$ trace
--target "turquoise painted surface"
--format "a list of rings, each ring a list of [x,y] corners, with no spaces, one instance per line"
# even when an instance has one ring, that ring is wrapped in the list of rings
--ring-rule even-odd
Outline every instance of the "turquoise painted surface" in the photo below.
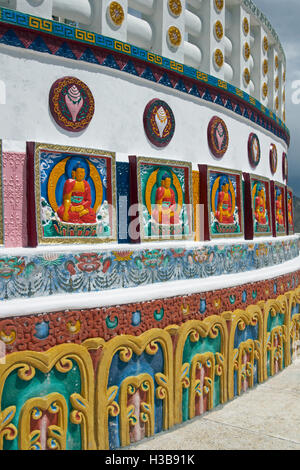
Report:
[[[186,341],[183,353],[183,358],[182,363],[187,363],[191,364],[193,357],[197,354],[203,354],[207,352],[213,352],[214,354],[217,352],[221,352],[221,338],[220,333],[215,339],[209,338],[202,338],[196,343],[191,342],[189,338]],[[183,389],[182,398],[182,420],[185,421],[189,419],[189,389]],[[216,407],[220,402],[220,376],[215,376],[214,388],[213,399],[213,407]]]
[[[2,396],[1,407],[2,410],[10,406],[16,406],[16,412],[12,423],[18,428],[21,409],[28,399],[39,397],[45,397],[50,394],[55,392],[60,394],[65,398],[68,409],[68,417],[73,408],[69,398],[72,393],[81,393],[81,380],[79,368],[73,360],[73,367],[68,373],[62,373],[53,368],[47,375],[36,369],[35,376],[29,381],[21,380],[18,376],[18,370],[14,370],[8,377],[5,383]],[[81,450],[81,429],[80,425],[76,425],[68,421],[66,445],[66,450]],[[18,436],[12,441],[3,440],[3,450],[18,450]]]
[[[278,326],[283,326],[284,324],[285,316],[282,314],[278,314],[274,317],[269,314],[267,324],[267,337],[272,331],[272,330]],[[269,376],[271,375],[270,370],[270,353],[268,350],[267,357],[267,375]],[[284,356],[283,357],[283,369],[285,366]],[[284,350],[283,349],[283,354],[284,354]]]

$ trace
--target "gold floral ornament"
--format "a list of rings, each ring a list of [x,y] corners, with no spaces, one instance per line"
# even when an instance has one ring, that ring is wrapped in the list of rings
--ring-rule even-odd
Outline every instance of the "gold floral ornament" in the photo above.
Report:
[[[263,62],[263,71],[264,75],[267,75],[268,71],[268,61],[266,58]]]
[[[182,12],[182,5],[180,0],[169,0],[168,3],[169,10],[172,15],[176,17],[180,16]]]
[[[250,82],[250,78],[251,78],[249,69],[247,68],[245,68],[244,71],[243,75],[245,83],[248,85]]]
[[[267,52],[269,48],[269,45],[267,36],[264,36],[263,43],[263,48],[265,52]]]
[[[224,6],[224,0],[215,0],[214,3],[215,3],[215,7],[218,12],[221,12]]]
[[[243,31],[245,35],[248,35],[250,30],[248,18],[247,20],[246,16],[243,20]]]
[[[275,80],[275,87],[277,91],[279,87],[279,77],[277,76]]]
[[[285,83],[286,79],[286,73],[284,69],[283,76],[283,80]]]
[[[284,109],[283,114],[283,120],[285,123],[286,118],[286,114]]]
[[[223,26],[221,22],[221,21],[218,20],[215,24],[214,28],[215,32],[215,35],[218,40],[221,40],[223,38],[224,32]]]
[[[285,90],[284,88],[282,96],[283,102],[285,102],[286,98]]]
[[[220,49],[216,49],[214,54],[214,58],[215,62],[218,67],[222,67],[224,63],[224,57],[222,51]]]
[[[182,37],[180,31],[177,27],[173,26],[171,26],[168,30],[168,37],[170,44],[174,47],[179,47],[182,41]]]
[[[251,52],[250,47],[248,42],[247,41],[244,45],[244,56],[245,60],[248,60],[250,58],[250,54]]]
[[[277,111],[279,108],[279,99],[277,95],[275,102],[275,105]]]
[[[263,91],[263,96],[266,98],[268,94],[268,87],[267,83],[264,83],[263,86],[262,93]]]
[[[109,6],[109,13],[111,21],[117,26],[121,26],[124,20],[125,16],[124,11],[122,7],[119,3],[114,1]]]
[[[278,69],[279,65],[279,60],[277,54],[275,57],[275,69]]]

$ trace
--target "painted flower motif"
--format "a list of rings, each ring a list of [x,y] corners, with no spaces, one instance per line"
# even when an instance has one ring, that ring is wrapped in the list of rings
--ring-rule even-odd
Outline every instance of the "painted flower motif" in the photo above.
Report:
[[[214,253],[212,251],[211,253],[207,250],[195,250],[194,254],[193,252],[193,257],[194,261],[201,264],[207,261],[212,262],[212,261],[214,257]]]
[[[230,253],[231,257],[235,260],[238,260],[244,257],[245,253],[245,247],[241,245],[236,245],[238,246],[233,246],[230,251]]]
[[[61,264],[61,260],[63,257],[63,256],[56,253],[46,253],[42,255],[41,264],[45,266],[59,265]]]
[[[70,333],[74,335],[78,333],[80,331],[81,327],[81,323],[78,319],[75,323],[75,321],[73,322],[71,321],[67,322],[67,328]]]
[[[214,299],[213,304],[216,309],[220,309],[221,307],[221,298],[216,298],[218,299]]]
[[[124,261],[130,261],[132,258],[133,251],[114,251],[113,254],[115,256],[115,260],[119,262]]]
[[[256,253],[257,257],[267,256],[268,252],[268,248],[265,244],[261,244],[257,246]]]

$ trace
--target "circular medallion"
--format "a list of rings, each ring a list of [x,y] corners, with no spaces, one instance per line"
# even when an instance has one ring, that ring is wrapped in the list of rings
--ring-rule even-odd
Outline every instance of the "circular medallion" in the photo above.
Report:
[[[277,149],[275,145],[276,144],[271,144],[270,149],[270,165],[271,173],[274,175],[276,173],[277,167],[278,162]]]
[[[215,157],[220,158],[224,155],[227,150],[229,142],[229,137],[227,127],[224,121],[215,115],[211,120],[208,126],[207,137],[208,135],[208,141],[209,147],[212,153]]]
[[[288,161],[286,153],[283,153],[282,158],[282,170],[283,180],[288,181]]]
[[[124,20],[125,16],[123,8],[118,2],[114,1],[110,3],[109,8],[109,17],[113,24],[117,26],[121,26]]]
[[[214,57],[215,63],[219,68],[223,66],[224,62],[224,57],[222,51],[220,49],[216,49],[214,53]]]
[[[264,98],[266,98],[268,94],[268,87],[267,83],[264,83],[263,86],[262,90]]]
[[[95,105],[93,96],[88,86],[75,77],[65,77],[56,81],[52,86],[49,95],[49,103],[51,114],[58,125],[64,129],[73,132],[79,132],[85,129],[89,124],[94,115]]]
[[[168,3],[168,7],[171,14],[176,17],[180,16],[182,12],[182,5],[180,0],[169,0]]]
[[[145,109],[143,119],[145,132],[147,136],[151,143],[157,147],[164,147],[168,145],[173,137],[175,129],[175,119],[173,113],[171,109],[167,103],[158,99],[154,99],[149,102]]]
[[[266,36],[264,36],[263,41],[263,48],[265,52],[267,52],[269,48],[269,45],[268,40]]]
[[[252,133],[249,135],[248,144],[248,156],[250,164],[252,168],[256,168],[258,165],[260,161],[261,155],[260,143],[258,138],[256,134]]]
[[[247,84],[245,85],[249,85],[251,76],[250,77],[250,72],[248,68],[245,68],[244,71],[243,75],[245,83]]]
[[[251,51],[248,43],[247,41],[244,45],[244,57],[246,61],[249,60]]]
[[[268,71],[268,61],[266,58],[263,62],[263,71],[264,75],[267,75]]]
[[[218,40],[221,40],[223,37],[224,33],[223,26],[221,22],[222,21],[217,21],[214,26],[214,29],[215,35]]]
[[[248,35],[249,33],[250,28],[249,27],[249,22],[247,18],[245,17],[243,20],[243,31],[245,35]]]
[[[224,0],[214,0],[215,7],[218,12],[221,12],[224,6]]]
[[[173,26],[171,26],[168,30],[168,40],[171,46],[175,47],[179,47],[181,43],[182,40],[180,31],[177,27]]]

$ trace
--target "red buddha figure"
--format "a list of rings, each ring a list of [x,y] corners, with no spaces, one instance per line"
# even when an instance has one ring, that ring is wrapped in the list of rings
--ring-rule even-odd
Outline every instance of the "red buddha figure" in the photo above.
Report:
[[[229,183],[227,179],[221,179],[220,184],[221,190],[218,195],[217,207],[217,211],[215,212],[215,216],[220,223],[227,224],[234,224],[234,217],[232,211],[232,206],[231,197],[229,191]]]
[[[96,223],[96,216],[95,212],[91,207],[91,191],[89,183],[85,179],[85,169],[79,166],[77,166],[72,172],[72,178],[67,180],[64,185],[63,192],[63,204],[59,208],[57,212],[60,219],[64,222],[81,224],[92,223]]]
[[[276,204],[276,221],[277,221],[279,225],[284,225],[283,213],[282,204],[282,193],[280,192],[277,193]]]
[[[255,218],[259,224],[265,225],[267,224],[266,213],[266,207],[265,192],[263,186],[259,186],[257,196],[255,199]]]
[[[289,194],[288,199],[288,221],[289,225],[293,225],[292,208],[292,199]]]
[[[156,208],[152,212],[153,217],[157,223],[162,224],[172,225],[180,223],[179,215],[176,211],[177,208],[176,203],[175,194],[171,186],[171,179],[169,175],[165,174],[161,180],[161,184],[156,191],[155,198]]]

